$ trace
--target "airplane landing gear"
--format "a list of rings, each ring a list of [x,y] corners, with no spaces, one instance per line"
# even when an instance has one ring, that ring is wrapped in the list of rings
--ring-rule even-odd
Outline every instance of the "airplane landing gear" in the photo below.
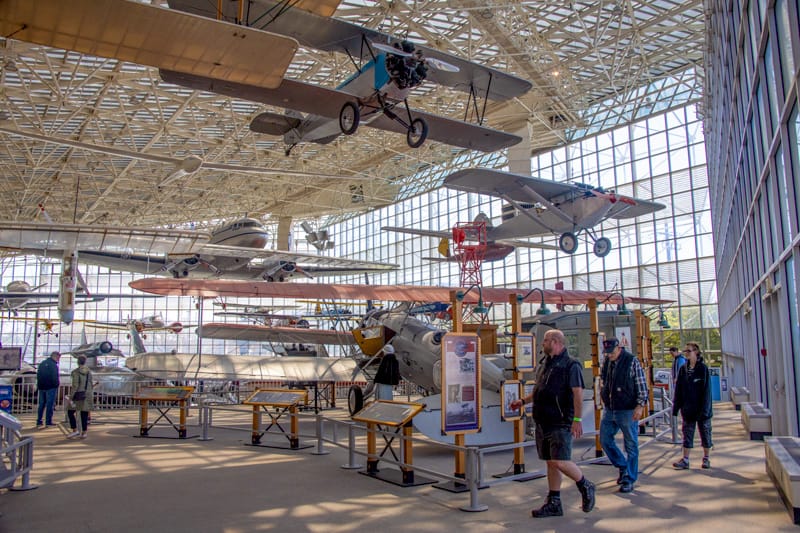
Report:
[[[412,148],[417,148],[421,146],[427,138],[428,132],[428,123],[421,118],[415,118],[410,125],[407,132],[407,143]]]
[[[607,256],[610,252],[612,248],[611,242],[608,238],[602,237],[595,240],[593,247],[593,252],[597,257],[602,258]]]
[[[339,124],[341,132],[346,135],[351,135],[355,133],[359,125],[360,119],[360,112],[357,104],[348,100],[341,108],[339,116]]]
[[[351,416],[358,412],[363,408],[364,404],[364,394],[361,388],[357,385],[353,385],[349,388],[348,395],[348,409]]]
[[[577,236],[571,232],[565,232],[560,236],[559,241],[559,246],[561,250],[565,253],[569,254],[573,254],[577,250],[578,244]]]

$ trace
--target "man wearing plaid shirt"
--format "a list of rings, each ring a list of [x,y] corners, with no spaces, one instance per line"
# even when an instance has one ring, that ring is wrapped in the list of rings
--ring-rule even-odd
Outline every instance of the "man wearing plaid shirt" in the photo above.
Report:
[[[632,491],[638,478],[638,422],[642,417],[648,398],[648,392],[646,380],[642,366],[636,357],[621,346],[617,338],[611,337],[604,341],[603,349],[606,356],[601,373],[601,396],[604,408],[600,429],[600,442],[605,453],[613,465],[619,469],[618,484],[622,493],[628,493]],[[615,442],[615,436],[620,429],[623,433],[625,453],[624,455]]]

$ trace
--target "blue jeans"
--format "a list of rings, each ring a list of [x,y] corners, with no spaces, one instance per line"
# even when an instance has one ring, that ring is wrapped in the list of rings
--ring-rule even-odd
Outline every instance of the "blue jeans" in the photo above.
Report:
[[[53,425],[53,415],[56,397],[58,389],[54,387],[53,389],[43,390],[39,389],[38,394],[38,402],[37,425],[42,425],[43,415],[46,408],[46,415],[45,419],[47,425]]]
[[[604,409],[600,429],[600,441],[604,451],[613,465],[621,470],[625,469],[628,481],[635,483],[638,478],[638,421],[633,421],[633,410],[616,410]],[[624,438],[625,456],[615,443],[615,436],[621,430]]]

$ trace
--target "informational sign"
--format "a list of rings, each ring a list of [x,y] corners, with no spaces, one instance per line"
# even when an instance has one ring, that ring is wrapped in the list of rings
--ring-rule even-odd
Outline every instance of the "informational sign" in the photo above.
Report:
[[[501,402],[502,406],[501,419],[505,421],[514,420],[519,420],[522,416],[522,408],[511,409],[511,404],[521,398],[521,382],[518,380],[507,380],[502,383],[501,394]]]
[[[480,430],[481,402],[480,338],[474,333],[449,333],[444,336],[442,344],[442,363],[441,367],[442,399],[442,433],[446,435],[454,433],[472,433]]]
[[[535,342],[535,336],[526,334],[518,334],[515,339],[514,347],[516,366],[517,371],[522,371],[531,370],[534,364]]]
[[[195,387],[187,386],[185,387],[143,387],[133,398],[137,400],[164,401],[177,401],[190,399]]]
[[[423,409],[426,405],[419,403],[403,402],[382,400],[378,400],[366,406],[360,411],[352,416],[353,420],[358,421],[396,427],[404,425],[410,421],[413,417]]]
[[[14,371],[21,369],[22,351],[21,347],[5,347],[0,349],[0,371]]]
[[[527,398],[532,395],[534,389],[535,383],[533,381],[524,383],[523,388],[523,398]],[[530,403],[525,404],[524,411],[527,416],[532,416],[532,402],[528,402]]]
[[[302,403],[307,403],[308,394],[305,389],[259,389],[244,401],[243,404],[254,405],[267,405],[281,407],[288,407]]]
[[[631,330],[632,329],[628,326],[624,327],[615,327],[615,335],[617,338],[621,347],[630,352],[632,351]]]
[[[12,410],[13,404],[13,385],[0,385],[0,411],[2,411],[10,414]]]

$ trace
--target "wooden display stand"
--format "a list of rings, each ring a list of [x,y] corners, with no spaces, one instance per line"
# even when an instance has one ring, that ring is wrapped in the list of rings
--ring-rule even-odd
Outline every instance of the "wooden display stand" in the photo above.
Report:
[[[188,409],[188,403],[194,390],[190,385],[183,387],[143,387],[134,397],[140,404],[140,431],[138,437],[150,437],[149,432],[161,419],[165,419],[178,433],[178,439],[187,439],[186,421]],[[179,407],[179,424],[177,425],[169,418],[168,413],[174,407]],[[161,414],[152,423],[148,423],[148,411],[151,405]],[[159,437],[163,438],[175,438],[173,437]]]
[[[253,407],[252,422],[251,446],[256,446],[296,450],[311,447],[311,445],[300,445],[297,414],[299,405],[308,403],[308,391],[304,389],[258,389],[242,403]],[[272,427],[276,427],[289,442],[289,446],[273,444],[262,444],[261,439]],[[290,419],[290,429],[288,434],[280,424],[279,419],[288,412]],[[262,412],[266,412],[270,418],[270,423],[262,431],[261,426]]]
[[[413,431],[412,418],[423,410],[424,404],[395,401],[379,400],[366,406],[352,417],[353,420],[367,423],[367,469],[358,473],[380,479],[401,486],[414,486],[434,483],[436,480],[415,476],[412,466],[413,461],[412,444],[411,438]],[[392,446],[395,437],[388,437],[382,433],[385,445],[380,454],[377,453],[376,430],[385,431],[384,427],[395,427],[395,434],[403,434],[402,447],[402,461],[406,465],[400,467],[400,471],[392,470],[379,471],[378,464],[381,458],[389,451],[397,462],[401,462]]]

